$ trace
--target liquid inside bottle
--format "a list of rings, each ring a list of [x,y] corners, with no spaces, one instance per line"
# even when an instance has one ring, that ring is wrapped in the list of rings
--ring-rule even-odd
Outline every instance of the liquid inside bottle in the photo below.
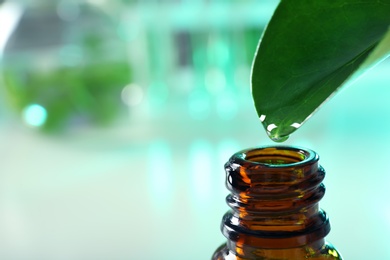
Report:
[[[230,192],[226,200],[231,210],[224,215],[221,226],[222,233],[227,238],[227,242],[217,249],[211,260],[272,260],[329,259],[338,260],[343,259],[338,251],[324,239],[331,229],[327,214],[319,208],[318,203],[325,193],[325,188],[322,182],[325,176],[325,170],[318,164],[319,156],[313,151],[294,147],[282,146],[274,147],[263,147],[242,151],[233,155],[225,165],[226,175],[226,186]]]

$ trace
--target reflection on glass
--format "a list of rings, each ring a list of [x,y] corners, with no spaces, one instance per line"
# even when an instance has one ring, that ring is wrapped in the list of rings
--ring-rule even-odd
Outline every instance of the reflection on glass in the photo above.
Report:
[[[4,3],[0,2],[0,21],[1,25],[0,34],[0,60],[2,57],[2,53],[8,39],[14,29],[19,21],[20,18],[22,14],[22,8],[18,3],[8,1]]]
[[[235,153],[241,149],[242,149],[236,139],[223,139],[218,143],[217,148],[217,160],[215,160],[215,164],[219,167],[218,168],[214,174],[216,179],[215,184],[217,188],[220,192],[220,194],[224,195],[228,194],[227,193],[225,186],[225,174],[224,167],[223,167],[230,157]]]

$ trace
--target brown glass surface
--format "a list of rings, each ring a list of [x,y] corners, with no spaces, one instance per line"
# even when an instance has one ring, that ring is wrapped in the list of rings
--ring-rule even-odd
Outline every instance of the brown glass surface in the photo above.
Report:
[[[315,152],[298,148],[277,146],[278,147],[263,147],[239,152],[233,155],[225,165],[227,189],[231,192],[226,199],[231,210],[224,215],[221,226],[222,232],[228,240],[226,244],[220,247],[213,256],[213,260],[256,259],[272,260],[307,259],[342,259],[339,253],[328,243],[324,239],[330,230],[329,220],[325,212],[319,209],[318,202],[324,196],[325,188],[322,182],[325,176],[325,171],[318,163],[319,157]]]

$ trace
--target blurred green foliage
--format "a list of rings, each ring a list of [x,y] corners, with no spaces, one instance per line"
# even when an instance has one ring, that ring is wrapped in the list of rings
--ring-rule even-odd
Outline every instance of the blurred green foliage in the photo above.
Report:
[[[105,125],[113,121],[113,120],[123,106],[120,97],[121,91],[125,85],[129,83],[131,76],[129,64],[125,62],[117,62],[111,61],[104,63],[92,63],[85,66],[67,67],[61,67],[52,71],[46,72],[34,71],[33,68],[24,71],[17,68],[7,68],[4,72],[4,81],[14,107],[21,113],[25,108],[31,104],[38,104],[44,107],[47,112],[47,121],[42,125],[42,129],[46,131],[57,131],[63,129],[70,123],[84,122],[101,125]]]

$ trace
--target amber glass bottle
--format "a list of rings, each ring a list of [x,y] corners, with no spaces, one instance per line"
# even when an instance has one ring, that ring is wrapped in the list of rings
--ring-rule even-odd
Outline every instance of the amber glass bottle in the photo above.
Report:
[[[222,232],[227,239],[227,243],[218,248],[211,259],[216,260],[262,260],[343,259],[337,250],[329,243],[325,241],[325,237],[330,231],[329,219],[324,211],[319,208],[318,203],[325,193],[325,188],[322,182],[326,171],[318,164],[319,156],[313,151],[295,147],[281,146],[275,147],[262,147],[238,152],[232,156],[225,166],[227,187],[231,193],[227,197],[227,203],[232,209],[224,215],[221,226]]]

